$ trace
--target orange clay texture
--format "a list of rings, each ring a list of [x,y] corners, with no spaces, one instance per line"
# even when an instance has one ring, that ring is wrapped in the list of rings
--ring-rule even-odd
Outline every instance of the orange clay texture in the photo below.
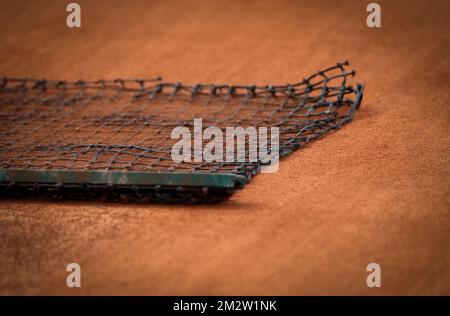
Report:
[[[70,30],[66,25],[66,1],[14,1],[0,1],[0,75],[75,80],[87,80],[163,76],[164,80],[190,83],[281,84],[295,82],[320,69],[347,59],[357,71],[355,80],[366,85],[362,106],[351,123],[282,160],[278,174],[260,174],[228,201],[214,205],[162,205],[5,199],[0,200],[0,294],[272,295],[347,294],[450,294],[450,202],[449,198],[450,144],[449,131],[450,1],[379,1],[382,11],[382,28],[366,27],[366,1],[99,1],[78,1],[82,10],[82,28]],[[82,288],[69,290],[66,285],[66,264],[76,262],[81,265]],[[371,289],[366,286],[366,266],[372,262],[380,263],[382,270],[382,288]]]

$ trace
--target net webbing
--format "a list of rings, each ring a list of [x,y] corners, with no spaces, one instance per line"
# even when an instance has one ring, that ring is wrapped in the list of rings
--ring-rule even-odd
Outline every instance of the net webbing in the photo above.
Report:
[[[361,101],[362,85],[352,86],[348,81],[356,72],[346,70],[348,63],[344,62],[318,72],[294,84],[274,86],[254,86],[202,84],[189,85],[163,82],[160,78],[141,80],[106,80],[69,82],[5,77],[0,80],[0,170],[49,170],[198,173],[243,175],[248,178],[259,173],[261,162],[175,162],[171,156],[172,145],[178,140],[171,138],[172,129],[181,125],[192,130],[194,118],[202,118],[203,129],[214,125],[225,133],[226,127],[279,127],[279,156],[285,156],[350,121]],[[248,145],[246,155],[250,155]]]

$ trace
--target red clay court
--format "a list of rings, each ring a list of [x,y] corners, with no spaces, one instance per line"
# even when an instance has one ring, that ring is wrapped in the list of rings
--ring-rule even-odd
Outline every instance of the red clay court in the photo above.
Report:
[[[362,1],[126,1],[78,1],[82,9],[82,28],[69,29],[66,25],[65,1],[0,1],[0,76],[58,79],[71,81],[119,78],[153,78],[160,76],[171,82],[212,82],[242,85],[287,84],[346,59],[357,72],[355,82],[365,84],[363,102],[350,123],[281,160],[279,173],[258,175],[226,201],[209,205],[176,205],[6,198],[0,199],[0,294],[258,295],[361,294],[373,295],[450,294],[449,172],[450,168],[449,101],[449,3],[445,1],[378,1],[382,9],[382,28],[366,27],[366,2]],[[71,261],[82,265],[82,289],[67,289],[65,267]],[[375,261],[382,266],[382,287],[374,290],[366,286],[366,265]],[[110,108],[97,109],[108,113]]]

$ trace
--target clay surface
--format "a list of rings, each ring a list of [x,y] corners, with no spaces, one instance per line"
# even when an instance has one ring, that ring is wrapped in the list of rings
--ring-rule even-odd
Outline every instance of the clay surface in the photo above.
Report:
[[[81,79],[152,77],[160,75],[168,81],[250,84],[283,84],[296,81],[320,68],[348,59],[357,71],[356,81],[366,84],[363,104],[350,124],[284,159],[277,174],[260,174],[226,203],[204,206],[126,204],[5,199],[0,201],[0,294],[111,294],[220,295],[383,294],[450,294],[449,172],[450,168],[449,109],[449,1],[379,1],[382,8],[382,27],[374,30],[366,26],[366,1],[80,1],[82,10],[82,28],[70,30],[66,25],[65,1],[14,1],[0,1],[0,75],[74,80]],[[369,290],[366,285],[366,266],[373,261],[382,266],[382,288]],[[66,264],[78,262],[82,270],[82,289],[66,288]]]

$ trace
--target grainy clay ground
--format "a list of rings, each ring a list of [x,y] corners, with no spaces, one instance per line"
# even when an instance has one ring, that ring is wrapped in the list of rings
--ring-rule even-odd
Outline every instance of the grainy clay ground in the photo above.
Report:
[[[358,72],[355,80],[366,84],[364,100],[352,123],[283,160],[279,173],[259,175],[244,189],[222,204],[206,206],[131,205],[95,202],[48,202],[40,200],[0,200],[0,294],[155,294],[234,295],[374,294],[450,294],[449,172],[450,168],[449,97],[450,1],[379,1],[382,8],[382,29],[370,29],[365,25],[367,1],[78,1],[82,8],[82,29],[68,29],[65,25],[67,1],[0,1],[0,71],[2,75],[74,80],[125,77],[150,77],[161,75],[168,81],[279,84],[294,82],[319,69],[348,58]],[[67,289],[65,265],[75,261],[82,266],[82,289]],[[366,285],[366,265],[375,261],[382,266],[382,288],[369,290]]]

